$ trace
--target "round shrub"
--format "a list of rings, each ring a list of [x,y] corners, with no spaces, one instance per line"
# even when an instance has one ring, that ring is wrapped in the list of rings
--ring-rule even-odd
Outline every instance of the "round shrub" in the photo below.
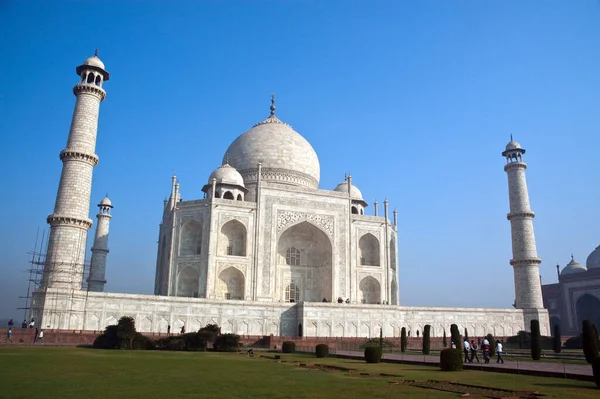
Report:
[[[592,364],[592,368],[593,372],[594,380],[597,386],[600,388],[600,356],[597,356],[594,360]]]
[[[442,371],[457,371],[463,369],[463,362],[462,351],[459,349],[448,348],[444,349],[440,352],[440,367]]]
[[[295,346],[296,348],[295,342],[291,341],[286,341],[282,343],[282,353],[294,353],[295,351]]]
[[[379,363],[381,360],[382,355],[382,351],[380,347],[378,346],[368,346],[365,348],[364,355],[365,359],[367,363]]]
[[[315,354],[317,358],[329,357],[329,349],[328,345],[324,344],[318,344],[315,349]]]

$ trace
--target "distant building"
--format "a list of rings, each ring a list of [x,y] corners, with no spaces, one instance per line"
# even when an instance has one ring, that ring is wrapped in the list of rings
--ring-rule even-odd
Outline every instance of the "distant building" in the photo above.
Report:
[[[556,266],[558,275],[558,283],[542,285],[542,290],[544,305],[549,311],[551,327],[553,332],[555,324],[561,325],[561,335],[576,335],[580,332],[583,320],[589,320],[600,328],[600,245],[587,256],[586,266],[580,265],[571,255],[571,260],[561,271],[559,265]]]

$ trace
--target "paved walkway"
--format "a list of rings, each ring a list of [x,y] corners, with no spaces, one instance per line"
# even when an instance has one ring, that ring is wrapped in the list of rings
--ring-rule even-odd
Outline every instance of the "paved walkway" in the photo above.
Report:
[[[591,365],[570,364],[557,362],[543,362],[511,360],[505,359],[504,363],[497,364],[494,358],[491,363],[487,364],[482,363],[469,363],[465,364],[465,369],[522,374],[536,375],[563,378],[569,378],[589,381],[593,379],[593,374]],[[435,365],[439,364],[439,356],[431,356],[396,353],[384,353],[382,359],[385,361],[416,364]],[[364,359],[364,352],[336,350],[335,355]]]

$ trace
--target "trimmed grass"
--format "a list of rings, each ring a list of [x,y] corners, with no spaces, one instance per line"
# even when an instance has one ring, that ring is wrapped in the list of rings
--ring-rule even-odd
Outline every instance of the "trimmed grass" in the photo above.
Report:
[[[367,377],[353,373],[316,371],[266,359],[237,354],[147,351],[110,351],[75,348],[26,347],[2,346],[0,350],[0,398],[145,398],[310,398],[385,398],[402,396],[416,399],[457,398],[457,394],[400,385],[390,385],[388,381],[411,380],[453,380],[461,383],[515,390],[539,391],[551,398],[597,398],[598,391],[593,383],[540,377],[534,377],[475,371],[441,372],[436,368],[382,363],[370,364],[354,360],[331,358],[318,359],[310,355],[296,354],[283,354],[281,359],[312,364],[327,364],[356,369],[360,372],[398,374],[403,377]]]

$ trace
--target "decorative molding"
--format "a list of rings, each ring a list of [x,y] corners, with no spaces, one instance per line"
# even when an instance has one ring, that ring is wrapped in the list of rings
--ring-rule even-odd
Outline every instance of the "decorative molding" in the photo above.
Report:
[[[535,217],[535,213],[531,211],[527,212],[511,212],[507,214],[507,218],[509,221],[515,219],[529,218],[533,219]]]
[[[279,235],[286,226],[302,221],[308,221],[320,227],[328,234],[331,239],[334,235],[334,220],[333,216],[304,212],[290,211],[278,210],[277,215],[277,232]]]
[[[76,96],[81,93],[88,93],[97,95],[99,97],[100,101],[103,101],[106,97],[106,93],[103,89],[98,86],[90,84],[84,83],[79,83],[74,86],[73,91],[74,95]]]
[[[219,219],[220,221],[219,226],[221,227],[228,222],[232,220],[235,220],[243,224],[247,231],[248,229],[249,219],[248,217],[232,214],[219,214]]]
[[[318,180],[308,174],[301,172],[283,168],[261,167],[261,181],[270,182],[295,183],[310,188],[316,189],[318,186]],[[252,183],[256,182],[258,172],[257,168],[251,168],[238,171],[242,176],[246,184]]]
[[[542,261],[541,259],[537,258],[531,258],[527,259],[511,259],[509,263],[513,266],[532,266],[539,265]]]
[[[63,162],[70,160],[76,160],[85,162],[94,167],[99,163],[99,158],[94,154],[89,154],[66,148],[60,152],[59,157]]]
[[[368,277],[372,277],[377,280],[377,281],[380,285],[380,288],[382,285],[381,280],[382,278],[381,273],[369,272],[359,272],[358,275],[358,285],[360,285],[360,283],[364,278]]]
[[[60,225],[71,225],[75,227],[81,228],[86,230],[91,228],[93,224],[92,220],[88,219],[83,219],[74,217],[66,216],[52,214],[47,216],[47,223],[52,227]]]
[[[184,268],[190,267],[196,270],[200,273],[200,262],[198,261],[181,261],[177,263],[177,273],[181,272]]]
[[[507,172],[510,170],[519,169],[526,170],[527,166],[524,162],[510,162],[504,166],[504,170]]]

